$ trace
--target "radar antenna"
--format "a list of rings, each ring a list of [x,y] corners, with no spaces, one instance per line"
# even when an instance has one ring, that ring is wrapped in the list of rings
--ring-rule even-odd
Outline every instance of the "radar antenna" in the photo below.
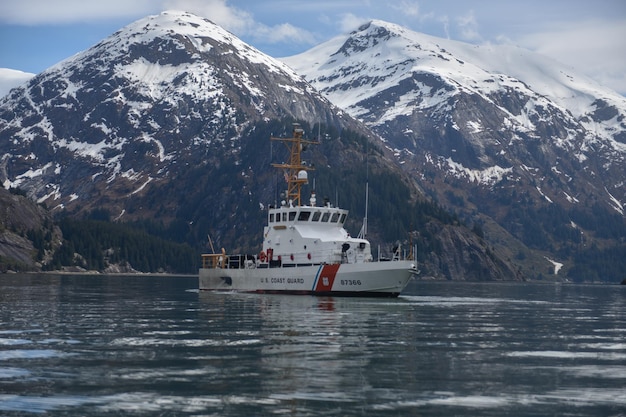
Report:
[[[293,137],[289,138],[282,138],[272,137],[269,139],[280,141],[286,146],[290,153],[290,159],[288,163],[277,164],[277,163],[272,164],[273,167],[283,169],[285,181],[287,182],[287,193],[286,197],[293,206],[301,206],[301,186],[308,183],[308,176],[307,172],[315,169],[305,164],[301,159],[301,152],[309,145],[317,144],[317,142],[307,140],[302,138],[303,134],[303,130],[298,123],[293,123]]]

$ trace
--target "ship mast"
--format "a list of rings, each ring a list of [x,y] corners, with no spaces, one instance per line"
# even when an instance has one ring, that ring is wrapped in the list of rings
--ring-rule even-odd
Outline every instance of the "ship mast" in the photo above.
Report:
[[[282,138],[272,137],[269,139],[280,141],[286,146],[290,153],[290,159],[288,163],[276,164],[272,164],[273,167],[283,169],[285,179],[287,183],[287,200],[296,207],[301,205],[301,186],[308,183],[308,176],[307,171],[314,170],[312,167],[305,165],[301,158],[301,153],[305,148],[306,145],[313,144],[317,144],[317,142],[310,141],[302,138],[303,134],[303,130],[298,123],[293,123],[293,137],[289,138]]]

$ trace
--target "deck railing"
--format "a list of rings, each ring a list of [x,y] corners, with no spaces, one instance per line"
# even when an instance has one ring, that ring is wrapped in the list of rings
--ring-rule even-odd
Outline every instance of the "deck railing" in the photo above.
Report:
[[[202,268],[205,269],[223,268],[227,266],[228,257],[222,254],[202,254]]]

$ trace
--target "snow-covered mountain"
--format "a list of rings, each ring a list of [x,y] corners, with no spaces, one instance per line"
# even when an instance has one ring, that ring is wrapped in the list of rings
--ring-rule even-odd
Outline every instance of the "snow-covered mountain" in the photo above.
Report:
[[[358,126],[351,118],[345,117],[288,67],[253,48],[210,21],[182,12],[165,12],[138,21],[122,29],[93,47],[46,70],[0,100],[0,175],[5,187],[21,187],[40,202],[46,202],[50,207],[69,208],[78,205],[96,205],[100,203],[96,195],[111,193],[116,186],[123,195],[136,195],[152,182],[173,178],[177,175],[173,168],[179,159],[189,158],[201,164],[209,148],[221,148],[236,154],[241,136],[254,122],[287,117],[339,126]],[[125,206],[120,202],[116,215],[122,215]]]
[[[560,274],[592,268],[604,259],[626,259],[624,212],[624,130],[624,98],[568,72],[547,59],[511,47],[476,47],[422,36],[379,20],[288,61],[297,71],[251,47],[210,21],[184,12],[167,12],[134,22],[93,47],[53,66],[0,99],[0,181],[5,188],[16,187],[33,199],[64,215],[110,214],[112,219],[144,221],[203,243],[207,232],[229,247],[253,250],[264,216],[259,206],[276,200],[277,180],[270,167],[279,150],[271,148],[269,136],[289,134],[291,121],[300,120],[311,133],[318,122],[322,139],[316,155],[318,192],[324,186],[352,210],[362,204],[365,173],[364,153],[369,149],[370,219],[380,218],[377,240],[386,242],[419,222],[417,234],[430,273],[450,278],[493,279],[521,276],[513,264],[522,265],[527,276],[538,277],[564,262]],[[476,233],[457,227],[455,218],[423,202],[420,189],[444,206],[452,207]],[[297,74],[303,72],[322,93]]]
[[[25,83],[36,75],[34,74],[25,72],[17,70],[5,68],[0,68],[0,97],[5,96],[11,89],[19,86]]]
[[[560,260],[571,266],[578,256],[592,245],[624,251],[626,196],[626,98],[546,57],[509,45],[476,46],[420,34],[391,23],[374,20],[344,36],[340,36],[299,55],[283,59],[334,103],[364,122],[383,137],[396,154],[397,161],[419,181],[422,187],[439,201],[462,212],[472,221],[487,225],[493,220],[529,246],[546,251],[546,256]],[[525,256],[519,252],[510,256]]]
[[[49,207],[55,215],[137,222],[160,236],[204,246],[208,232],[216,244],[234,250],[259,251],[265,213],[260,207],[277,202],[280,177],[273,172],[270,163],[287,156],[281,146],[271,146],[270,136],[289,136],[292,122],[300,121],[309,138],[322,137],[320,144],[304,153],[316,163],[317,192],[338,196],[346,209],[362,208],[366,177],[364,155],[369,148],[370,186],[370,237],[383,245],[407,237],[413,217],[425,226],[421,238],[423,270],[452,279],[520,279],[512,263],[496,258],[474,232],[456,224],[451,215],[421,199],[416,187],[393,162],[392,154],[384,150],[377,135],[326,99],[286,65],[262,53],[207,20],[184,12],[167,12],[132,23],[91,48],[50,68],[0,99],[0,183]],[[348,221],[356,234],[360,226],[358,210]],[[375,217],[385,220],[377,228]]]

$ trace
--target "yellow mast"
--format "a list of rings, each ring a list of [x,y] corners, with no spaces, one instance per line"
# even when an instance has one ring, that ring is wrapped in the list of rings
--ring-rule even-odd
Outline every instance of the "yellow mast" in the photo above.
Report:
[[[308,183],[308,176],[306,171],[314,170],[315,169],[302,163],[301,156],[301,152],[305,145],[313,144],[317,144],[317,142],[310,141],[302,138],[303,134],[303,130],[298,123],[294,123],[293,138],[282,138],[272,137],[269,139],[280,141],[287,147],[290,152],[290,159],[289,163],[277,164],[275,163],[271,166],[283,169],[286,182],[288,183],[286,200],[291,202],[294,206],[301,206],[301,189],[302,185]]]

